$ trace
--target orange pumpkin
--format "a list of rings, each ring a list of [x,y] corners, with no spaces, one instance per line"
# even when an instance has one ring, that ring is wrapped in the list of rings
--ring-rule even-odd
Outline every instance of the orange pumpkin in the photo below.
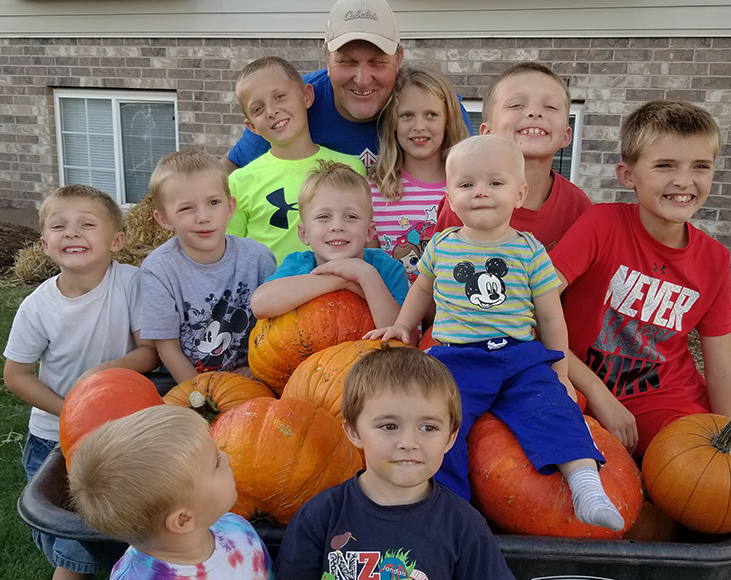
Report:
[[[727,417],[713,414],[695,414],[680,418],[665,426],[651,441],[643,458],[642,472],[648,494],[654,503],[664,512],[682,525],[695,531],[718,534],[731,532],[731,422]]]
[[[78,382],[65,398],[59,421],[59,441],[68,468],[74,449],[84,437],[106,422],[129,415],[141,409],[156,405],[162,405],[163,401],[152,382],[142,375],[132,370],[121,368],[113,368],[100,371]]]
[[[192,379],[181,383],[169,391],[163,398],[164,403],[191,408],[198,412],[212,424],[220,413],[257,397],[275,397],[271,390],[259,381],[232,372],[207,372],[199,374]]]
[[[341,405],[345,376],[352,365],[367,353],[380,347],[383,343],[379,340],[351,341],[326,348],[313,354],[300,364],[291,376],[282,393],[281,399],[292,398],[310,401],[314,404],[323,408],[340,421],[342,418]],[[396,347],[407,347],[404,343],[392,339],[389,344]]]
[[[430,326],[424,333],[418,345],[418,348],[423,351],[426,351],[433,346],[439,346],[442,344],[432,337],[433,326]]]
[[[642,507],[638,518],[633,525],[621,538],[625,540],[660,541],[668,542],[673,541],[678,537],[680,530],[680,526],[665,514],[646,497],[643,500]]]
[[[542,475],[532,466],[507,426],[491,414],[486,412],[473,426],[468,436],[469,454],[469,473],[473,502],[483,515],[509,533],[552,536],[604,538],[619,538],[625,530],[630,528],[639,515],[642,502],[641,479],[638,467],[619,441],[590,417],[585,417],[597,447],[607,460],[600,472],[601,481],[606,492],[625,520],[625,528],[618,532],[582,523],[575,518],[570,490],[560,472],[548,476]]]
[[[362,465],[360,455],[347,438],[338,421],[327,412],[306,401],[294,399],[279,400],[268,398],[256,398],[223,413],[210,431],[219,449],[226,452],[236,480],[238,499],[232,510],[248,519],[265,514],[281,523],[286,523],[302,504],[320,492],[353,476]]]
[[[300,363],[314,353],[330,346],[344,342],[361,339],[367,332],[375,328],[367,302],[357,295],[347,290],[341,290],[320,296],[283,315],[273,318],[259,320],[251,333],[249,341],[249,366],[253,375],[271,388],[279,396],[288,379]]]

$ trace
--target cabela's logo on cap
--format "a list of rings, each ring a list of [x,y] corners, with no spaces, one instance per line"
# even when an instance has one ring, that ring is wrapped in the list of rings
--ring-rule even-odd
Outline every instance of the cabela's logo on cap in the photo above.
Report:
[[[378,15],[373,12],[369,10],[359,10],[351,10],[345,13],[344,21],[356,20],[357,19],[367,19],[377,21],[379,21]]]

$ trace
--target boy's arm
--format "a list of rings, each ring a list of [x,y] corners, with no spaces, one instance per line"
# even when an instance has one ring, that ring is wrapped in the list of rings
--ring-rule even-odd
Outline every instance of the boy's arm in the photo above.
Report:
[[[35,363],[20,363],[6,358],[3,377],[5,384],[9,390],[28,404],[57,416],[59,416],[63,405],[63,399],[55,393],[46,385],[39,380],[35,374]]]
[[[99,371],[111,368],[127,368],[141,373],[145,373],[151,371],[160,365],[160,360],[158,356],[154,341],[140,338],[140,330],[133,333],[135,348],[121,357],[100,364],[90,368],[81,375],[78,380],[82,380]]]
[[[536,320],[539,337],[545,348],[562,352],[564,353],[564,358],[556,362],[552,366],[562,384],[566,387],[567,392],[572,399],[576,400],[576,394],[573,386],[568,376],[568,362],[566,356],[568,350],[568,336],[558,289],[552,289],[538,296],[533,299]]]
[[[380,274],[375,267],[359,258],[344,258],[332,260],[314,269],[312,273],[318,276],[325,275],[335,275],[346,281],[359,285],[368,304],[375,326],[380,327],[392,325],[396,319],[401,308],[392,295]]]
[[[318,275],[310,273],[294,276],[289,276],[275,279],[263,284],[253,293],[250,304],[253,314],[258,318],[270,318],[284,314],[305,303],[323,294],[347,288],[365,298],[364,294],[358,285],[350,282],[336,275]]]
[[[703,357],[706,384],[712,412],[731,418],[731,334],[711,337],[700,336],[700,340]]]
[[[631,454],[638,443],[638,434],[635,417],[608,389],[599,377],[571,351],[567,349],[566,353],[568,361],[568,377],[574,388],[582,393],[587,400],[587,410],[598,420],[600,424],[617,438]],[[559,293],[563,292],[568,285],[567,278],[556,268],[556,273],[560,281]]]
[[[411,335],[419,323],[430,309],[433,303],[433,279],[420,274],[411,287],[393,326],[381,327],[365,335],[364,339],[375,339],[380,338],[384,341],[394,338],[408,344],[412,344]]]
[[[160,359],[178,384],[184,381],[193,379],[198,373],[194,366],[182,351],[179,338],[156,340],[154,342]]]

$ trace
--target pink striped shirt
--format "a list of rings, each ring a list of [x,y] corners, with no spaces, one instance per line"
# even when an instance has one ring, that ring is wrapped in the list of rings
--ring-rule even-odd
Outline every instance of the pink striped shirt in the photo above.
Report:
[[[402,170],[403,197],[396,201],[384,199],[376,184],[370,181],[376,230],[381,248],[394,258],[401,261],[405,266],[410,284],[417,278],[416,267],[425,247],[433,235],[436,218],[437,207],[444,194],[445,182],[433,183],[424,183],[414,178]]]

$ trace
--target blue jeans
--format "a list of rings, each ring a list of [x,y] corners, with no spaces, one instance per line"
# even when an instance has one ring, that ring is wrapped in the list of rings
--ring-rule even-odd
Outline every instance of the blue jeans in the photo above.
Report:
[[[93,574],[101,567],[92,556],[77,541],[58,538],[32,530],[34,543],[40,548],[53,567],[60,567],[81,574]],[[23,453],[22,462],[29,481],[46,458],[58,443],[33,436],[29,431]]]

